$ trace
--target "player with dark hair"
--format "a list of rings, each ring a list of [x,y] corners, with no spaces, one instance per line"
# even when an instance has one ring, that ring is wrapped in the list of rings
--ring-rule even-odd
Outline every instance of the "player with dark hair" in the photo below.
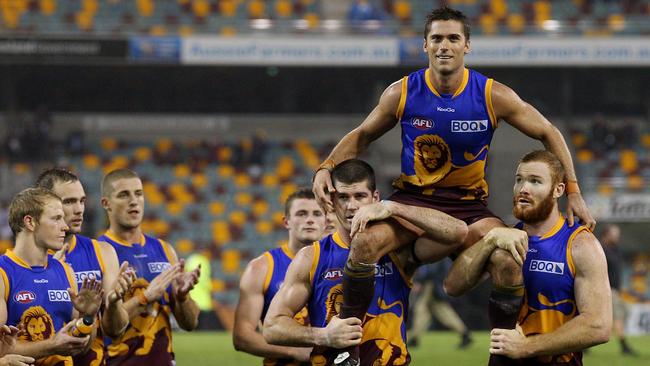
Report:
[[[101,281],[106,298],[100,319],[101,325],[98,329],[98,335],[88,353],[74,357],[74,365],[105,365],[104,340],[103,335],[113,338],[120,336],[127,326],[129,321],[128,314],[123,306],[122,299],[124,295],[129,289],[133,281],[133,274],[127,271],[128,263],[124,262],[120,268],[116,253],[110,244],[86,237],[81,235],[86,198],[83,186],[79,179],[74,173],[62,168],[53,168],[43,171],[37,179],[35,186],[41,188],[48,189],[60,197],[63,205],[64,219],[69,229],[66,233],[64,246],[58,255],[73,268],[79,287],[86,278]]]
[[[356,158],[340,163],[333,171],[332,176],[337,191],[333,199],[337,222],[337,231],[316,243],[301,250],[289,267],[284,284],[272,302],[264,323],[264,336],[270,343],[291,346],[314,346],[311,358],[312,365],[331,365],[346,359],[347,355],[337,357],[338,348],[360,345],[360,361],[362,365],[406,365],[411,361],[406,345],[406,324],[411,278],[415,269],[423,262],[432,262],[443,258],[457,248],[433,243],[427,236],[442,237],[448,242],[458,241],[466,228],[466,223],[431,209],[405,205],[391,201],[379,202],[379,194],[375,187],[374,170],[366,163]],[[339,319],[343,301],[342,276],[353,233],[365,231],[368,222],[385,219],[390,217],[402,219],[426,233],[414,245],[401,248],[382,257],[376,265],[372,275],[376,279],[373,301],[364,317]],[[304,325],[293,318],[304,306],[308,306],[310,325]]]
[[[288,267],[297,252],[304,247],[312,244],[321,238],[325,225],[325,216],[320,206],[316,203],[314,193],[307,189],[300,189],[289,196],[285,203],[285,212],[284,223],[289,233],[288,244],[268,251],[249,262],[240,280],[240,292],[239,301],[236,309],[233,333],[233,342],[236,349],[264,358],[263,365],[294,365],[298,363],[308,361],[311,348],[303,347],[287,347],[271,345],[265,341],[258,326],[264,319],[271,301],[282,285]],[[300,313],[296,314],[297,321],[305,324],[309,321],[306,307]]]
[[[411,205],[432,208],[446,213],[466,222],[470,233],[462,240],[464,248],[468,248],[494,227],[503,227],[504,223],[487,208],[488,187],[485,175],[490,144],[499,120],[504,120],[528,136],[542,142],[546,149],[556,154],[567,172],[568,221],[573,226],[574,214],[582,219],[590,229],[595,223],[580,193],[570,153],[561,132],[533,107],[524,101],[510,88],[465,67],[464,58],[470,51],[470,30],[464,13],[448,8],[440,8],[431,12],[426,18],[423,49],[429,60],[428,68],[417,71],[390,85],[384,92],[375,108],[359,126],[343,137],[315,173],[313,188],[319,203],[329,211],[333,210],[331,194],[335,194],[330,171],[341,162],[358,156],[374,141],[399,123],[402,130],[402,173],[393,183],[396,191],[388,200]],[[363,233],[353,237],[349,258],[344,271],[344,295],[343,318],[364,316],[372,297],[374,264],[385,254],[414,240],[415,234],[398,234],[407,230],[397,221],[378,222]],[[496,250],[484,269],[492,276],[494,289],[490,297],[488,312],[493,327],[514,327],[522,293],[521,267],[506,253]],[[456,297],[467,290],[449,282],[446,291]]]
[[[63,364],[72,365],[72,356],[85,353],[89,350],[95,336],[96,324],[92,325],[92,334],[76,337],[69,334],[79,317],[95,320],[102,301],[102,284],[94,279],[86,279],[78,291],[74,273],[68,265],[48,254],[49,250],[56,251],[61,249],[68,228],[64,219],[64,212],[60,198],[50,191],[39,188],[29,188],[18,193],[12,200],[9,210],[9,224],[15,236],[15,245],[13,250],[8,250],[0,259],[0,293],[5,295],[0,297],[0,324],[23,328],[24,332],[18,335],[18,340],[7,353],[17,354],[34,358],[38,365],[50,366]]]
[[[471,286],[479,281],[485,265],[494,250],[501,248],[511,253],[518,261],[523,261],[523,274],[525,290],[524,303],[519,312],[517,329],[493,329],[491,333],[490,353],[516,359],[523,359],[522,365],[582,365],[582,349],[605,342],[609,339],[612,321],[612,304],[605,256],[599,242],[586,226],[578,225],[570,226],[559,210],[557,201],[565,192],[565,172],[559,159],[549,151],[538,150],[525,155],[520,161],[516,173],[513,194],[513,215],[521,221],[513,228],[493,228],[476,244],[466,251],[455,261],[449,275],[466,286]]]
[[[119,365],[123,366],[149,364],[170,366],[174,364],[174,355],[172,349],[170,314],[173,313],[181,329],[190,331],[196,328],[200,309],[188,293],[198,281],[200,274],[200,267],[190,272],[185,272],[184,259],[179,260],[173,248],[165,241],[143,234],[142,227],[145,201],[142,182],[136,172],[126,169],[116,169],[105,175],[101,185],[102,194],[101,203],[107,214],[109,221],[109,230],[98,239],[112,245],[120,261],[127,261],[135,270],[136,279],[131,289],[125,297],[124,307],[129,315],[130,323],[125,332],[107,347],[107,365]]]

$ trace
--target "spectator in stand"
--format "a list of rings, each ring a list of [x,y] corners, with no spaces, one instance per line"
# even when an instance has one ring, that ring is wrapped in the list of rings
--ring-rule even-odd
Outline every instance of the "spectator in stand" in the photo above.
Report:
[[[348,12],[347,18],[350,23],[352,29],[357,31],[372,30],[379,28],[380,27],[371,27],[366,23],[369,21],[380,21],[384,19],[385,15],[381,9],[379,9],[368,0],[354,0]]]

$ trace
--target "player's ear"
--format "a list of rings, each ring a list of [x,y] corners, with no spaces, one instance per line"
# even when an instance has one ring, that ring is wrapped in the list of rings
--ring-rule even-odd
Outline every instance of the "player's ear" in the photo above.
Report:
[[[101,200],[100,200],[102,208],[108,211],[110,209],[109,202],[107,197],[101,197]]]
[[[565,189],[565,183],[561,182],[562,183],[558,183],[555,187],[554,198],[558,199],[559,198],[564,195]]]
[[[36,226],[38,222],[33,216],[29,215],[25,215],[23,218],[23,223],[24,229],[28,230],[29,231],[34,231]]]
[[[377,190],[376,189],[373,193],[373,202],[379,202],[380,200],[380,192]]]
[[[289,218],[287,216],[283,216],[283,224],[285,228],[285,229],[289,229],[289,225],[288,220]]]

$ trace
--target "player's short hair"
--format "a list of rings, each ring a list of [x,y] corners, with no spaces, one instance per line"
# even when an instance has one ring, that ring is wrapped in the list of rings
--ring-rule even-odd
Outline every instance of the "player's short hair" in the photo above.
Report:
[[[47,189],[52,191],[56,183],[64,183],[80,181],[79,180],[78,176],[73,173],[66,168],[58,167],[46,169],[39,175],[35,183],[35,187]]]
[[[433,10],[426,16],[426,20],[424,32],[424,39],[426,40],[429,33],[431,29],[432,22],[440,20],[446,21],[451,20],[457,21],[463,24],[463,32],[467,42],[470,38],[470,26],[464,13],[460,11],[447,7],[442,7]]]
[[[332,183],[338,182],[346,184],[352,184],[366,181],[369,189],[374,192],[376,189],[376,182],[374,170],[367,162],[359,159],[351,159],[343,161],[332,170],[331,175]]]
[[[556,185],[560,183],[566,183],[566,175],[564,167],[556,155],[546,150],[536,150],[526,154],[520,159],[519,164],[523,163],[536,162],[542,162],[546,164],[549,168],[551,175],[553,184]]]
[[[112,194],[114,189],[112,184],[117,180],[133,178],[140,178],[138,174],[132,170],[125,168],[120,168],[111,171],[104,176],[101,183],[101,191],[102,197],[108,197]]]
[[[289,195],[285,202],[285,217],[289,217],[292,204],[297,199],[302,199],[315,200],[315,196],[311,189],[303,187]]]
[[[44,210],[44,206],[51,200],[56,200],[61,201],[60,197],[59,197],[51,191],[43,188],[27,188],[14,196],[9,206],[9,210],[8,223],[14,235],[16,235],[24,229],[24,225],[23,220],[25,216],[32,216],[38,223]]]

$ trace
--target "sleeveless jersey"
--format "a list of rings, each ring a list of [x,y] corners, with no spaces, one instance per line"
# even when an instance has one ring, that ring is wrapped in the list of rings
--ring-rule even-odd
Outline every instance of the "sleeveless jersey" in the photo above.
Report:
[[[523,267],[523,274],[525,289],[524,303],[521,309],[518,321],[525,336],[550,333],[578,315],[574,292],[574,281],[575,269],[571,254],[572,242],[576,235],[587,228],[583,226],[576,225],[569,227],[565,219],[561,217],[551,231],[543,236],[529,236],[529,249]],[[544,356],[526,360],[525,364],[582,365],[582,352],[575,352],[567,354],[552,356]]]
[[[90,279],[94,278],[98,280],[103,280],[104,264],[99,243],[95,240],[75,233],[72,237],[68,251],[65,258],[66,262],[71,266],[74,272],[78,287],[79,289],[86,278]],[[74,356],[73,359],[75,365],[101,366],[106,364],[104,346],[103,334],[100,326],[97,329],[97,335],[89,352],[82,355]]]
[[[72,320],[73,306],[67,288],[77,289],[72,268],[48,255],[46,267],[32,267],[16,255],[11,250],[7,250],[6,254],[0,257],[0,275],[4,281],[5,289],[4,295],[7,306],[7,325],[12,325],[18,327],[22,324],[26,331],[18,337],[19,341],[33,342],[46,340],[53,337],[68,322]],[[42,366],[72,366],[73,362],[70,356],[54,355],[38,359],[35,365]]]
[[[273,298],[279,290],[283,282],[289,266],[294,257],[294,255],[289,248],[286,244],[268,251],[263,254],[267,259],[268,263],[268,267],[264,283],[264,302],[263,311],[260,320],[263,322],[271,302]],[[305,365],[309,365],[309,363],[303,363],[290,359],[282,359],[264,358],[263,363],[264,366],[282,366]],[[300,324],[305,325],[309,324],[307,313],[307,309],[304,308],[294,317]]]
[[[411,282],[406,276],[398,259],[392,253],[381,258],[375,267],[375,290],[373,299],[363,322],[363,335],[360,347],[361,366],[369,366],[406,365],[410,363],[410,357],[406,345],[406,328],[408,304]],[[338,315],[343,301],[342,276],[349,252],[349,247],[341,239],[337,232],[314,244],[314,257],[310,272],[310,278],[312,286],[312,293],[309,300],[308,309],[311,326],[324,328],[333,316]],[[338,351],[334,353],[314,348],[311,358],[312,365],[323,365],[330,364]]]
[[[461,85],[453,95],[449,96],[439,94],[430,81],[428,69],[421,69],[402,79],[402,90],[397,114],[402,130],[401,174],[393,184],[395,188],[444,198],[470,200],[485,200],[488,195],[488,186],[485,177],[488,153],[492,137],[497,124],[491,101],[492,80],[473,70],[465,69]]]
[[[171,285],[161,299],[148,305],[147,309],[130,322],[125,332],[119,339],[111,341],[108,337],[104,340],[109,345],[107,349],[107,364],[112,365],[119,365],[124,366],[149,364],[154,365],[172,365],[174,357],[172,347],[170,316],[171,310],[170,306],[171,290]],[[124,298],[125,302],[144,290],[155,277],[174,264],[169,244],[161,240],[146,235],[142,236],[139,243],[126,243],[108,232],[97,239],[111,244],[116,251],[120,263],[128,261],[129,265],[135,269],[137,278],[131,290]]]

